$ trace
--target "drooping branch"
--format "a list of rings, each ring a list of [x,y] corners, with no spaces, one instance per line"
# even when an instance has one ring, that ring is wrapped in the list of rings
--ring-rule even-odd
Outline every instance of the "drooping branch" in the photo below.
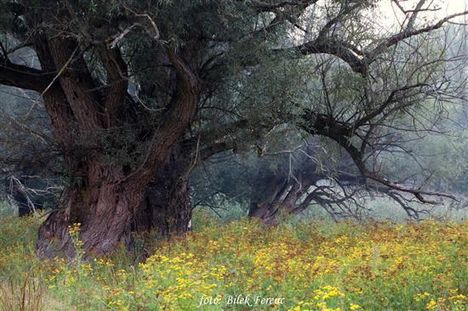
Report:
[[[454,200],[458,200],[454,195],[446,193],[430,191],[425,191],[419,188],[412,188],[404,186],[394,182],[392,182],[374,172],[370,172],[366,170],[364,174],[366,177],[379,183],[389,188],[397,191],[402,192],[408,193],[414,195],[415,198],[422,203],[432,204],[436,204],[439,202],[432,200],[427,199],[423,196],[447,198]]]
[[[331,116],[322,114],[318,114],[308,110],[303,117],[303,122],[298,125],[306,131],[314,135],[319,135],[327,137],[339,144],[351,157],[354,163],[362,175],[366,179],[377,183],[387,188],[413,195],[416,199],[422,203],[435,204],[435,201],[427,199],[426,196],[448,198],[456,200],[454,195],[445,193],[430,191],[425,191],[420,188],[408,187],[389,180],[375,171],[369,169],[366,164],[366,148],[359,148],[354,145],[351,138],[355,136],[359,128],[353,127],[337,120]]]

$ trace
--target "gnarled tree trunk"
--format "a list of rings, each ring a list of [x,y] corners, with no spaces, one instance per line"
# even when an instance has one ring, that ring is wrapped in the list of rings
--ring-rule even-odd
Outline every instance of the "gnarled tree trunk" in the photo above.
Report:
[[[302,169],[295,172],[294,178],[285,176],[270,174],[266,176],[259,176],[258,182],[265,184],[260,196],[252,196],[249,212],[249,217],[260,219],[264,223],[270,225],[274,225],[278,223],[278,216],[282,215],[284,216],[298,214],[307,209],[313,202],[323,207],[334,219],[336,215],[347,217],[357,217],[355,211],[349,208],[348,203],[354,204],[357,208],[361,208],[357,201],[352,200],[353,188],[364,185],[365,180],[362,176],[356,175],[342,171],[335,176],[333,183],[328,179],[328,175],[317,173],[313,170]]]
[[[163,204],[173,201],[172,205],[177,206],[179,198],[183,197],[181,206],[185,206],[187,201],[183,195],[176,196],[187,182],[183,180],[174,182],[175,190],[169,189],[165,180],[174,167],[165,165],[173,147],[182,137],[195,113],[198,102],[198,79],[181,58],[173,51],[168,50],[169,57],[175,67],[176,75],[174,82],[176,86],[171,102],[163,115],[159,126],[149,141],[127,141],[127,144],[145,144],[146,154],[139,163],[133,163],[134,168],[127,164],[112,158],[112,152],[108,153],[102,143],[102,134],[107,128],[120,125],[118,108],[123,106],[124,97],[110,93],[105,99],[105,103],[99,103],[99,97],[88,92],[90,88],[86,66],[80,63],[81,58],[72,63],[79,68],[71,68],[59,78],[60,85],[54,84],[50,91],[59,90],[56,94],[64,97],[44,97],[55,130],[64,151],[64,164],[74,182],[65,189],[63,198],[58,211],[51,213],[39,230],[37,248],[38,254],[45,257],[52,257],[57,255],[74,256],[75,250],[68,231],[70,226],[75,223],[81,223],[80,239],[83,243],[84,252],[91,257],[107,254],[116,249],[120,242],[131,242],[130,236],[132,220],[138,214],[145,196],[145,191],[156,175],[155,185],[164,189],[162,197],[154,200],[162,210],[166,207],[167,212],[155,213],[153,217],[169,217],[173,211]],[[67,61],[74,53],[73,45],[66,40],[62,42],[54,42],[52,55],[58,68],[67,67]],[[158,220],[158,224],[166,231],[172,231],[174,224],[167,228],[174,221],[179,228],[190,215],[191,210],[187,215],[172,217],[174,220]],[[71,109],[65,114],[57,114],[57,120],[53,119],[54,110],[68,104]],[[103,114],[99,110],[100,104],[114,109],[107,109]],[[70,132],[74,136],[69,137],[71,125],[76,125],[76,132]],[[73,121],[68,123],[62,118],[69,116]],[[122,90],[126,91],[126,85],[121,85]]]
[[[73,185],[66,189],[59,209],[51,213],[44,223],[40,226],[37,247],[38,254],[44,257],[51,257],[59,255],[74,257],[74,247],[69,234],[69,226],[80,223],[80,238],[83,242],[83,247],[88,255],[102,255],[110,252],[122,241],[128,242],[130,238],[130,222],[133,208],[139,205],[144,193],[144,187],[136,183],[121,182],[123,176],[120,168],[116,167],[95,165],[88,167],[87,176],[82,178],[79,185]]]
[[[261,196],[255,196],[251,201],[249,209],[249,217],[260,219],[261,222],[268,225],[277,225],[279,215],[290,215],[299,213],[306,209],[311,202],[315,197],[313,192],[309,194],[309,188],[315,183],[316,179],[299,175],[296,179],[269,175]]]

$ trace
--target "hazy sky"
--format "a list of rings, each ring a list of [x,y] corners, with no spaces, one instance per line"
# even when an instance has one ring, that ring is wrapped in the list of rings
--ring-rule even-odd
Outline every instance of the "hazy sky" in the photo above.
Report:
[[[448,15],[461,12],[468,10],[468,0],[426,0],[427,4],[429,4],[431,9],[436,8],[441,8],[437,11],[433,11],[420,13],[418,20],[422,20],[426,17],[428,21],[438,20]],[[377,19],[379,24],[386,28],[391,25],[395,26],[404,20],[405,16],[391,0],[381,1],[379,9],[380,18]],[[406,9],[413,9],[419,0],[401,0],[400,3]],[[467,16],[454,19],[457,22],[467,22]],[[424,6],[426,9],[427,5]]]

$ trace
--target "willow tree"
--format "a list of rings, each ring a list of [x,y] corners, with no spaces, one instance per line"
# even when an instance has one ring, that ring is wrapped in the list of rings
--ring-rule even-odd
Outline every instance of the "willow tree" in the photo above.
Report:
[[[204,130],[228,125],[232,118],[222,116],[215,121],[203,118],[202,109],[214,99],[221,101],[239,100],[243,92],[227,92],[237,77],[248,76],[265,59],[299,57],[322,53],[344,60],[357,74],[366,75],[369,67],[382,53],[407,38],[439,28],[454,16],[447,17],[436,24],[417,29],[414,22],[421,7],[409,12],[411,25],[400,33],[369,43],[369,36],[354,37],[346,33],[336,32],[337,25],[359,20],[377,2],[370,0],[328,1],[325,10],[312,10],[322,5],[316,0],[280,1],[71,1],[8,1],[2,0],[0,17],[2,37],[0,55],[0,84],[33,91],[40,94],[52,128],[54,142],[62,154],[67,184],[58,210],[50,215],[39,230],[38,248],[40,254],[49,256],[61,251],[73,256],[73,250],[67,230],[71,223],[82,223],[81,238],[88,253],[98,255],[112,251],[121,240],[128,240],[132,223],[143,208],[145,193],[152,185],[162,194],[152,199],[165,209],[156,215],[166,227],[183,227],[189,219],[186,185],[183,181],[191,165],[177,169],[179,159],[186,156],[184,141],[195,132],[200,134],[195,141],[196,150]],[[298,44],[295,34],[304,18],[315,18],[321,21],[318,28],[307,30],[307,40]],[[31,56],[27,61],[13,62],[10,55],[20,50],[28,50]]]
[[[236,65],[255,55],[256,49],[263,49],[262,42],[268,41],[259,28],[252,32],[255,23],[266,8],[255,4],[232,1],[221,4],[216,1],[177,1],[146,3],[127,1],[75,1],[71,2],[39,1],[3,2],[1,19],[3,36],[1,52],[0,84],[35,91],[41,96],[50,121],[55,142],[61,152],[68,180],[59,209],[50,215],[39,230],[38,247],[41,254],[49,256],[61,251],[72,256],[73,251],[67,231],[71,223],[82,223],[81,235],[86,251],[99,255],[113,250],[119,241],[127,239],[133,221],[141,208],[145,193],[149,186],[159,187],[163,197],[159,203],[168,205],[168,214],[175,213],[165,198],[175,197],[174,204],[185,205],[184,183],[180,181],[186,171],[171,167],[183,153],[174,148],[177,144],[182,143],[200,107],[222,84],[224,79],[237,70]],[[14,62],[10,57],[15,51],[26,49],[32,54],[28,62]],[[288,7],[292,16],[306,7],[305,2]],[[159,174],[179,174],[167,184],[168,177]],[[177,226],[184,226],[190,217],[184,216]],[[159,216],[168,217],[167,212]]]
[[[253,191],[249,214],[268,223],[274,223],[279,212],[296,213],[304,210],[312,202],[316,202],[332,213],[355,215],[358,194],[371,192],[389,197],[402,207],[411,218],[418,218],[427,207],[415,208],[412,203],[435,204],[446,198],[454,199],[455,195],[436,191],[430,181],[434,176],[433,168],[422,165],[427,159],[416,150],[415,145],[431,143],[424,137],[438,135],[442,138],[447,131],[446,125],[453,116],[447,112],[460,104],[465,104],[466,80],[463,75],[467,64],[464,55],[466,50],[464,29],[462,24],[442,28],[445,18],[429,26],[416,23],[416,17],[429,9],[421,0],[415,8],[400,8],[407,17],[399,27],[401,31],[386,38],[377,38],[374,43],[362,48],[359,43],[346,45],[353,51],[348,54],[351,64],[346,64],[332,55],[321,55],[300,58],[301,75],[294,78],[296,83],[304,86],[301,93],[292,99],[284,121],[309,135],[325,137],[341,155],[340,165],[330,172],[320,172],[315,161],[319,156],[319,148],[302,147],[298,144],[274,151],[266,150],[266,154],[275,155],[284,160],[275,165],[269,160],[267,167],[261,167],[255,177],[243,172],[231,177],[227,187],[216,190],[228,197],[238,197],[238,193],[232,193],[232,180],[243,178]],[[358,33],[366,33],[365,25],[351,24],[351,20],[342,20],[338,14],[328,24],[335,38],[348,36],[351,29]],[[309,41],[293,48],[306,54]],[[328,156],[326,163],[320,165],[325,168],[332,162]],[[276,139],[286,139],[283,134],[280,138],[266,138],[266,142]],[[323,184],[324,179],[334,179],[333,183]],[[251,96],[261,94],[261,90],[255,89]],[[305,22],[301,28],[307,30],[310,25]],[[299,161],[306,153],[308,161]],[[398,170],[404,163],[406,168]],[[260,77],[250,77],[254,80]]]

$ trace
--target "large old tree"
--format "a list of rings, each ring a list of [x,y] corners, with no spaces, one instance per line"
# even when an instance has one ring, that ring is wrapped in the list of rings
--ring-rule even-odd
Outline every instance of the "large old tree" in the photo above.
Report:
[[[62,252],[72,257],[73,249],[67,231],[71,223],[82,223],[81,238],[88,253],[99,255],[112,251],[121,240],[128,241],[132,226],[144,225],[147,211],[152,215],[148,226],[157,226],[162,233],[180,232],[185,229],[191,212],[186,179],[196,162],[211,154],[234,147],[229,138],[229,129],[238,125],[254,138],[289,114],[285,110],[290,103],[289,86],[300,87],[292,80],[262,97],[244,99],[242,78],[254,76],[259,83],[266,82],[269,75],[282,72],[283,68],[275,68],[275,64],[284,64],[280,60],[307,57],[311,54],[326,54],[345,62],[355,75],[368,76],[372,65],[388,51],[408,39],[437,30],[460,13],[428,24],[418,24],[418,14],[428,9],[422,0],[414,9],[403,10],[408,20],[399,32],[378,36],[371,27],[367,33],[352,27],[379,1],[361,0],[319,2],[315,0],[275,1],[45,1],[24,0],[20,1],[1,1],[1,15],[0,84],[37,92],[41,97],[52,127],[54,146],[60,151],[66,178],[66,187],[58,210],[50,215],[39,230],[38,250],[40,254],[49,256]],[[328,135],[329,124],[316,124],[318,129],[306,128],[313,133]],[[20,51],[29,53],[28,59],[13,62],[13,55]],[[232,117],[231,102],[240,113]],[[384,112],[377,108],[370,116]],[[219,113],[205,113],[212,108]],[[367,116],[359,122],[366,124]],[[264,109],[271,106],[271,114]]]

